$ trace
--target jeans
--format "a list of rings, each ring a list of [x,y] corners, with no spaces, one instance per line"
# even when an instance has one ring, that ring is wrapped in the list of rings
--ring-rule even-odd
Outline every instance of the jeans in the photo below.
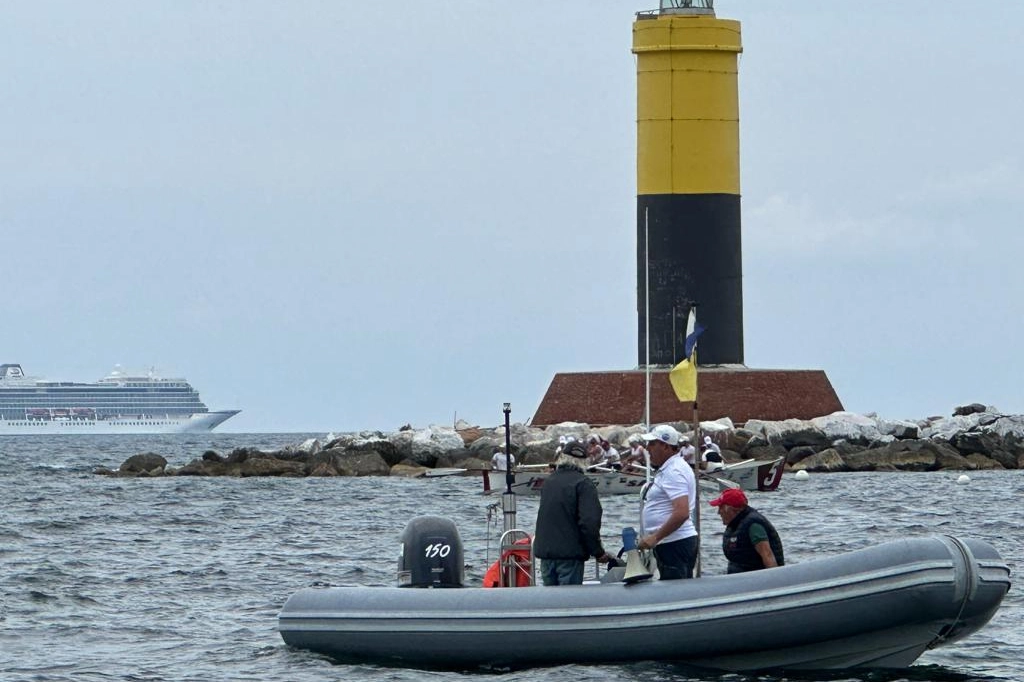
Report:
[[[658,566],[660,580],[684,579],[693,578],[698,550],[698,536],[693,536],[667,543],[662,543],[655,546],[654,553]]]
[[[585,561],[572,559],[541,559],[540,566],[541,578],[545,586],[574,585],[582,585]]]

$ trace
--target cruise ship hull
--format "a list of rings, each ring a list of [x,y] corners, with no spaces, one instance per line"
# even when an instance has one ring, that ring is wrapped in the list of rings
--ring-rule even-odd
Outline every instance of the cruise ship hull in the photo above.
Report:
[[[125,373],[118,367],[103,379],[88,383],[40,379],[26,375],[19,363],[0,363],[0,435],[168,434],[209,432],[240,411],[236,410],[210,411],[197,392],[184,378],[160,377],[152,371],[142,374]]]
[[[135,415],[102,419],[88,419],[16,420],[0,419],[0,435],[72,435],[93,434],[104,435],[127,434],[168,434],[209,432],[225,421],[239,412],[239,410],[228,410],[182,415]]]

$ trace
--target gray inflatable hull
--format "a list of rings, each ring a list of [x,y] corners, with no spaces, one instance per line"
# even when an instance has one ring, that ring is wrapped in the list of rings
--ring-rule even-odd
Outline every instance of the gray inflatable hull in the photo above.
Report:
[[[719,670],[814,669],[909,666],[924,650],[961,639],[988,623],[1010,587],[1008,567],[993,547],[981,541],[932,536],[895,541],[842,555],[751,573],[686,580],[562,587],[425,589],[388,587],[305,588],[290,596],[279,616],[279,628],[285,643],[345,661],[443,669],[514,668],[575,663],[647,660],[675,661]]]

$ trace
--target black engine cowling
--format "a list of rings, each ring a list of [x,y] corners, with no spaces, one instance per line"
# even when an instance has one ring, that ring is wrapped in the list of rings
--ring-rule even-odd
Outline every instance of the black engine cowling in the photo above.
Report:
[[[461,539],[454,523],[446,518],[434,516],[421,516],[413,519],[408,523],[402,534],[402,552],[398,564],[398,587],[464,587],[464,559]]]

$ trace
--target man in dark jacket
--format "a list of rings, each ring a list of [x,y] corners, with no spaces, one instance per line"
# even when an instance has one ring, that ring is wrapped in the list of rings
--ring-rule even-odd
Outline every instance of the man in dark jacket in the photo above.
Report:
[[[582,584],[585,562],[592,556],[603,562],[611,559],[602,546],[600,535],[603,510],[595,486],[583,473],[587,456],[586,447],[580,442],[569,442],[555,461],[555,471],[543,482],[534,541],[534,555],[541,560],[539,569],[545,586]]]
[[[720,496],[709,503],[718,508],[719,517],[726,526],[723,536],[723,551],[728,562],[728,573],[739,573],[784,565],[783,547],[781,539],[774,527],[766,518],[749,505],[745,493],[740,489],[725,489]]]

